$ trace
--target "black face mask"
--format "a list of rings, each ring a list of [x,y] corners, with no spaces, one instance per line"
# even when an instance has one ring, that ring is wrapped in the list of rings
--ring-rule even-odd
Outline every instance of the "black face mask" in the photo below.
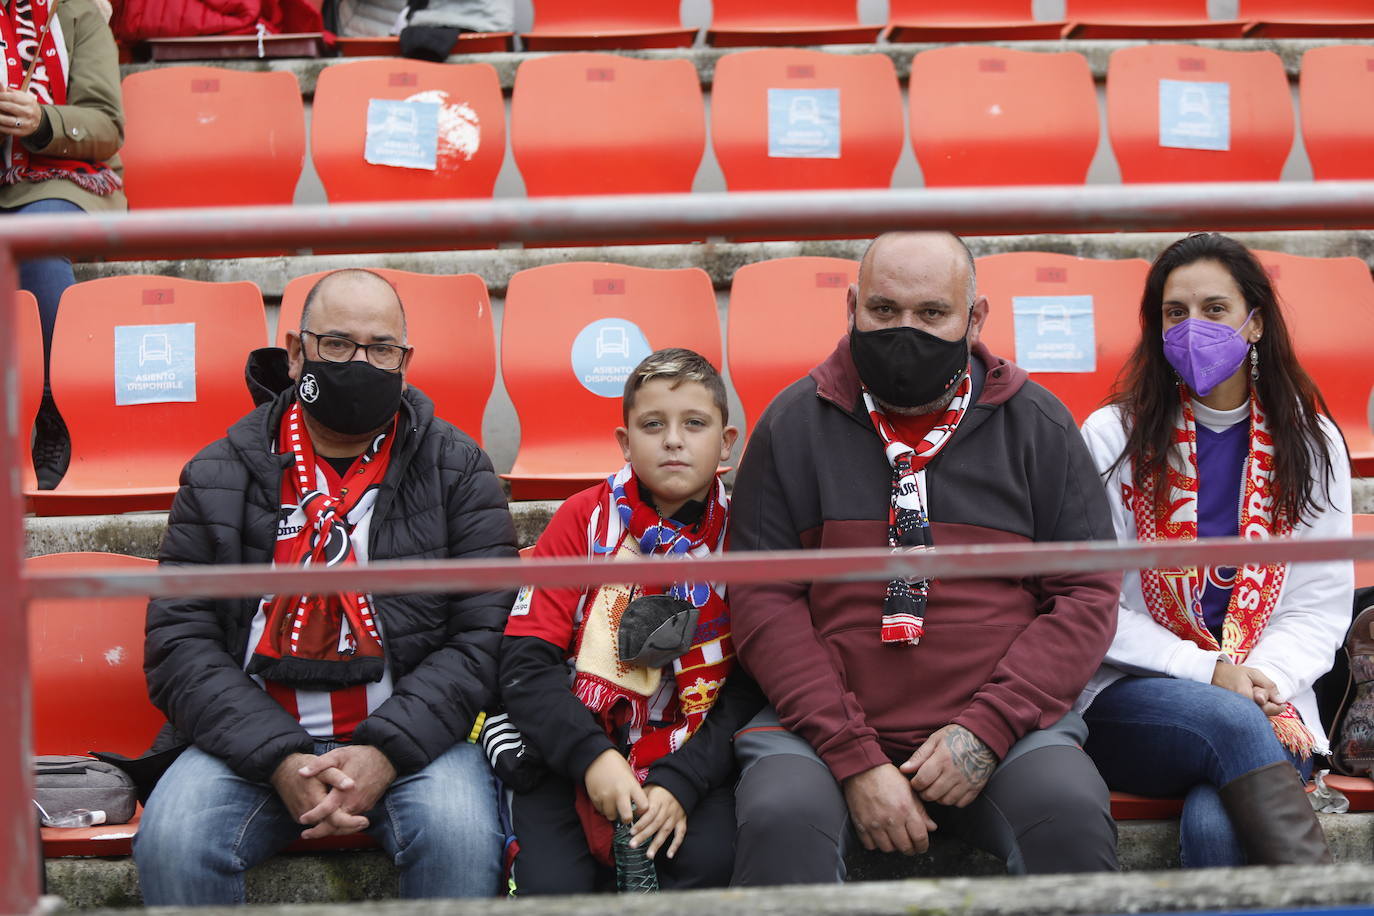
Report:
[[[397,413],[402,393],[402,374],[377,368],[362,360],[354,360],[344,363],[306,360],[297,387],[297,396],[303,408],[314,420],[330,430],[345,435],[360,435],[380,428]]]
[[[878,400],[896,407],[917,407],[935,402],[953,386],[967,366],[969,358],[967,334],[955,341],[949,341],[918,329],[902,326],[869,331],[850,330],[850,349],[860,378]]]

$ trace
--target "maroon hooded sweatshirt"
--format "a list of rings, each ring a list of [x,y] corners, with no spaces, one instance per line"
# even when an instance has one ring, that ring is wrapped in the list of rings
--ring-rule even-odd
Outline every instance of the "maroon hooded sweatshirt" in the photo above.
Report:
[[[903,762],[933,731],[953,722],[969,729],[1000,757],[1023,735],[1061,719],[1096,670],[1114,635],[1121,575],[1116,572],[934,581],[919,646],[882,644],[880,633],[885,582],[776,583],[732,586],[730,594],[735,639],[740,658],[776,708],[783,725],[808,740],[839,780],[888,762]],[[954,436],[925,469],[933,542],[937,546],[1115,539],[1105,492],[1072,417],[1062,403],[1019,368],[977,344],[973,349],[974,400]],[[859,380],[845,336],[830,357],[775,398],[753,429],[733,490],[731,550],[880,547],[886,545],[892,472],[861,397]]]

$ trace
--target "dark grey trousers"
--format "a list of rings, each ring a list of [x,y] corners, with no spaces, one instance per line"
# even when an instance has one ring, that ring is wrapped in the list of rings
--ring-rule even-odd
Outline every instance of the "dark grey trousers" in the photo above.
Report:
[[[1109,792],[1091,761],[1081,748],[1087,729],[1079,715],[1071,713],[1054,726],[1028,734],[1009,750],[976,800],[964,809],[930,804],[925,808],[938,826],[1003,859],[1012,875],[1117,870],[1116,827],[1110,813]],[[735,736],[742,774],[736,793],[737,833],[733,885],[748,886],[836,882],[845,878],[844,853],[856,843],[841,788],[808,742],[778,726],[775,712],[768,707]]]

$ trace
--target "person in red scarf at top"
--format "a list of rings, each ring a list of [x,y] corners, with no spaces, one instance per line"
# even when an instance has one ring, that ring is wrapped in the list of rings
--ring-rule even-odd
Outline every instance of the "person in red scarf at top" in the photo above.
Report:
[[[244,902],[244,872],[296,840],[367,831],[376,837],[398,866],[403,897],[492,896],[499,885],[502,842],[493,777],[479,748],[468,739],[494,692],[500,633],[513,597],[512,591],[453,594],[280,594],[241,599],[161,598],[149,602],[145,662],[150,697],[170,722],[142,767],[175,756],[149,797],[133,847],[144,901],[149,906]],[[433,403],[404,379],[415,349],[407,344],[403,304],[385,279],[366,270],[343,270],[324,276],[305,299],[300,329],[287,331],[287,351],[268,347],[249,356],[248,379],[259,406],[186,465],[158,556],[162,565],[270,563],[279,567],[342,567],[382,560],[515,557],[514,528],[490,460],[469,436],[435,416]]]
[[[586,893],[609,883],[613,824],[634,822],[632,843],[656,862],[660,886],[677,889],[725,885],[732,875],[735,828],[732,735],[763,703],[751,680],[736,666],[724,588],[700,581],[680,581],[662,587],[528,588],[521,592],[508,620],[501,652],[500,686],[510,719],[548,770],[536,786],[512,796],[513,827],[519,847],[510,875],[517,894]],[[726,393],[720,376],[705,358],[687,349],[665,349],[648,356],[627,377],[623,399],[624,426],[615,432],[628,463],[604,482],[566,499],[535,546],[534,557],[704,557],[723,550],[730,506],[716,469],[729,455],[738,431],[727,424]]]
[[[4,168],[0,172],[0,211],[14,215],[102,213],[127,209],[118,155],[124,137],[117,50],[106,20],[109,15],[90,0],[6,0],[0,22],[7,85],[0,91],[0,139],[3,143]],[[74,280],[70,259],[52,255],[19,263],[20,287],[34,293],[40,312],[44,351],[45,391],[38,419],[33,454],[39,488],[52,489],[61,479],[69,462],[70,440],[47,383],[47,363],[61,294]]]
[[[1117,633],[1103,666],[1080,699],[1091,731],[1086,748],[1112,788],[1144,795],[1185,798],[1180,827],[1180,856],[1185,867],[1331,862],[1331,855],[1298,776],[1310,775],[1313,754],[1329,752],[1312,685],[1329,669],[1349,622],[1354,567],[1348,561],[1129,571],[1124,580]],[[1150,268],[1140,306],[1141,336],[1110,405],[1090,415],[1082,430],[1105,482],[1118,536],[1124,540],[1192,540],[1209,537],[1337,537],[1351,534],[1351,484],[1347,450],[1318,390],[1299,363],[1269,275],[1250,251],[1227,236],[1205,233],[1187,237],[1166,248]]]

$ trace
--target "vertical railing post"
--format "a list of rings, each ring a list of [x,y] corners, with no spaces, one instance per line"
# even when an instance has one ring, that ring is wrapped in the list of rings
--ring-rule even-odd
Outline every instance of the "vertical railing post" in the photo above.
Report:
[[[17,315],[14,292],[17,288],[16,266],[8,245],[0,244],[0,353],[3,374],[3,426],[0,430],[0,467],[3,471],[3,483],[0,487],[0,589],[7,599],[0,613],[0,735],[8,736],[0,745],[0,914],[31,914],[38,903],[40,858],[32,798],[31,752],[32,736],[27,591],[23,579],[24,545],[20,449],[28,447],[27,426],[19,416],[21,378]],[[25,347],[37,346],[35,341],[23,341]],[[41,358],[41,353],[26,355],[29,359]]]

